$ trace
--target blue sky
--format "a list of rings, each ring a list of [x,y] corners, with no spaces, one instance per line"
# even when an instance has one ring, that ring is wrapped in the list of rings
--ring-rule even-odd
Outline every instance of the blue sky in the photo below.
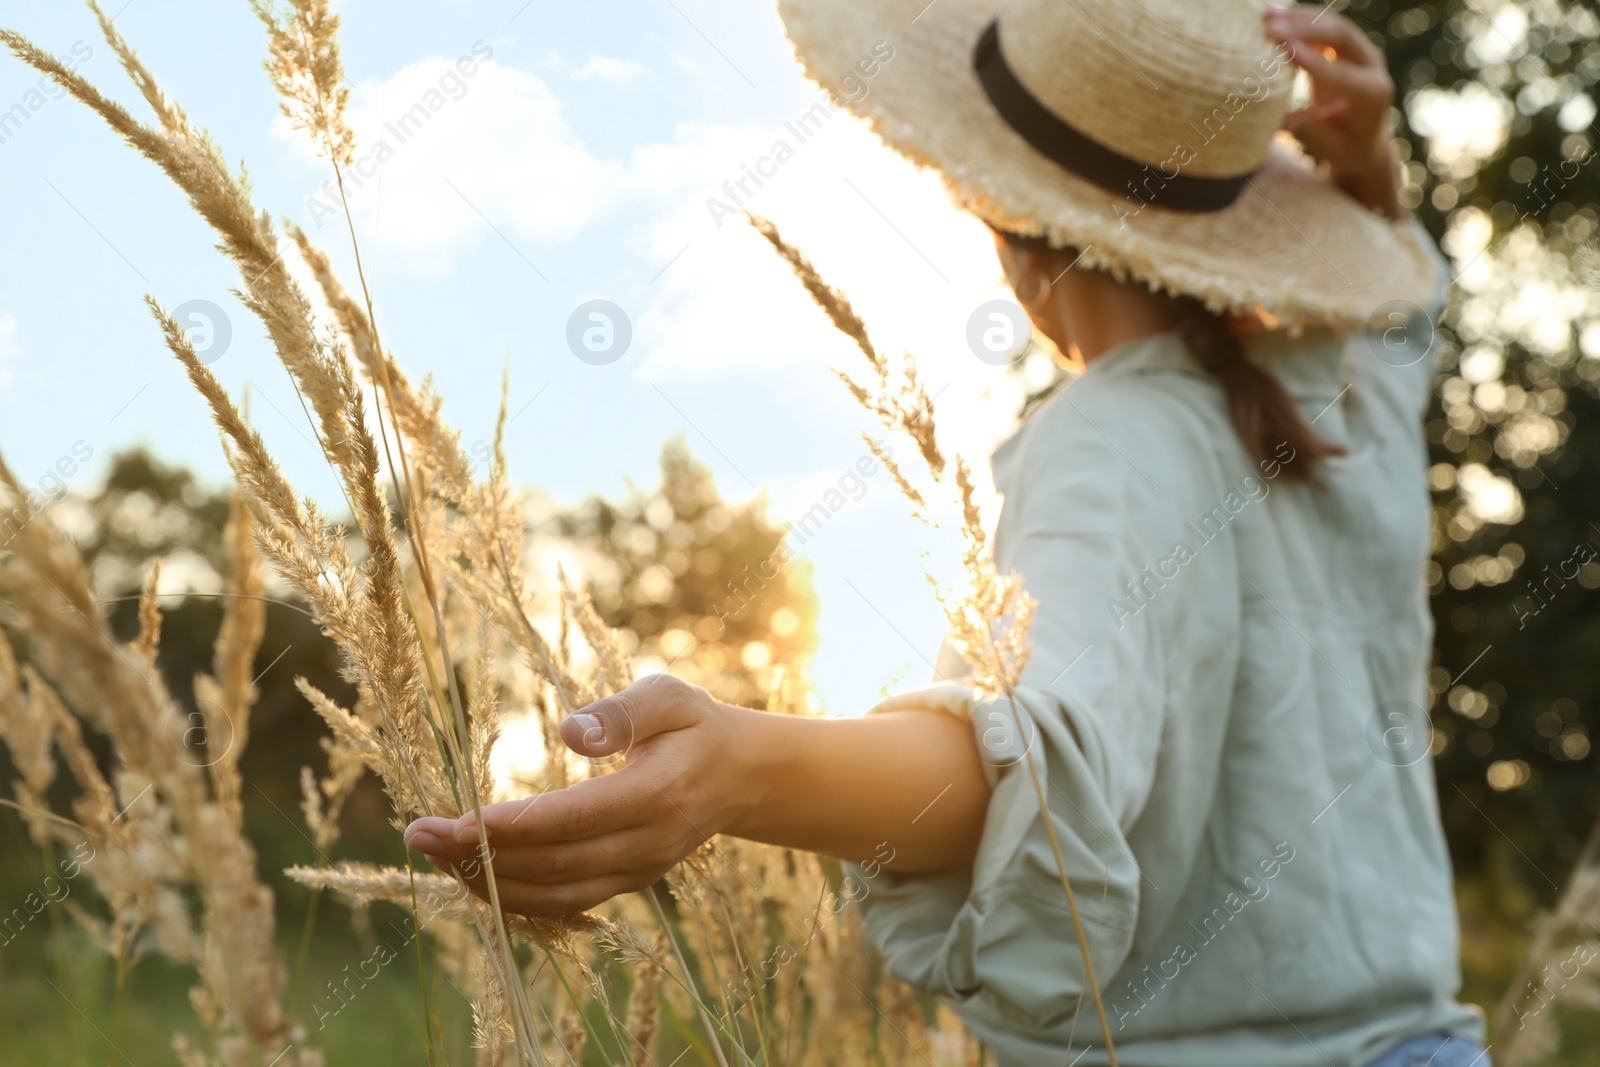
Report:
[[[775,220],[859,306],[881,346],[915,351],[951,444],[980,466],[1016,412],[1018,385],[967,350],[964,331],[973,308],[1003,292],[986,231],[951,207],[937,180],[898,159],[846,114],[831,116],[802,144],[786,126],[825,98],[799,74],[772,5],[715,0],[644,0],[586,5],[498,0],[423,3],[346,0],[339,7],[354,123],[370,161],[351,206],[385,339],[414,377],[431,373],[469,447],[490,437],[503,363],[512,373],[510,449],[514,477],[564,502],[653,482],[660,443],[681,432],[734,500],[764,493],[776,521],[797,519],[859,460],[866,421],[829,373],[859,358],[829,327],[757,236],[710,204],[756,165],[768,176],[745,202]],[[232,336],[212,365],[231,390],[250,389],[252,412],[295,482],[332,506],[339,498],[283,373],[229,290],[238,279],[172,185],[71,99],[39,97],[37,76],[7,56],[0,63],[0,114],[23,105],[0,131],[0,244],[10,252],[0,264],[0,451],[23,479],[34,481],[77,445],[94,456],[70,482],[90,490],[114,451],[140,443],[220,484],[228,476],[213,430],[141,305],[147,291],[170,308],[219,306]],[[116,21],[173,97],[252,175],[259,205],[303,225],[354,281],[348,234],[322,187],[331,174],[281,117],[262,66],[264,35],[243,0],[132,0]],[[806,546],[822,602],[818,692],[835,713],[860,712],[891,679],[922,680],[942,629],[922,568],[949,575],[952,544],[911,520],[881,471]],[[80,69],[139,115],[146,112],[80,5],[32,4],[7,10],[3,21]],[[609,364],[577,359],[566,338],[576,308],[598,299],[622,308],[632,336],[626,352]],[[419,103],[427,116],[396,126]]]

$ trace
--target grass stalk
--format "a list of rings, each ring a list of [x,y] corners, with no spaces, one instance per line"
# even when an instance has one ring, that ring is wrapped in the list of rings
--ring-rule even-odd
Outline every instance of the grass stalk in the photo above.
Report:
[[[290,988],[290,1003],[298,1003],[304,988],[304,979],[317,918],[318,906],[324,889],[319,886],[312,889],[303,926]]]
[[[440,1067],[435,1047],[435,1037],[432,1023],[434,1015],[427,985],[427,969],[421,934],[421,918],[417,904],[414,867],[409,849],[405,853],[407,873],[410,879],[411,913],[416,935],[412,938],[417,948],[417,958],[419,970],[419,980],[424,1018],[423,1023],[426,1036],[426,1051],[430,1067]]]
[[[932,401],[926,394],[909,353],[900,369],[900,381],[893,380],[887,359],[873,346],[864,324],[843,293],[826,283],[802,252],[785,241],[771,222],[752,215],[749,220],[789,265],[816,304],[827,313],[837,329],[855,343],[873,368],[877,392],[862,386],[841,371],[837,373],[860,406],[877,415],[888,429],[906,434],[913,440],[934,482],[944,485],[948,466],[936,438]],[[987,555],[989,547],[973,497],[970,473],[958,456],[954,465],[962,512],[963,562],[974,587],[970,595],[954,609],[946,605],[954,633],[982,630],[983,648],[970,652],[972,642],[964,641],[963,653],[973,671],[1006,698],[1020,737],[1024,737],[1012,676],[1019,673],[1027,651],[1016,646],[1026,638],[1026,623],[1014,617],[1015,635],[1010,657],[997,644],[992,627],[1003,624],[1006,605],[1024,603],[1026,595],[997,576]],[[1111,1067],[1117,1067],[1118,1062],[1089,947],[1041,779],[1029,744],[1024,754],[1085,966],[1085,979],[1092,993]],[[901,475],[894,480],[914,507],[920,510],[924,502],[919,492]]]
[[[682,979],[677,978],[669,968],[663,968],[664,972],[686,990],[695,1006],[717,1061],[720,1067],[729,1067],[726,1056],[716,1035],[717,1027],[699,991],[692,972],[689,967],[676,935],[658,898],[656,888],[652,886],[645,891],[656,913],[662,929],[684,974]],[[736,1050],[744,1054],[735,1044]]]
[[[495,931],[495,951],[503,991],[514,996],[513,1029],[524,1057],[538,1066],[546,1062],[535,1031],[531,1009],[506,925],[471,761],[470,745],[460,744],[470,735],[455,671],[445,669],[453,728],[445,732],[450,767],[459,785],[452,781],[460,810],[462,788],[469,799],[478,830],[479,846]],[[387,355],[384,351],[340,167],[335,153],[330,153],[341,202],[346,217],[354,259],[372,334],[377,365],[383,372],[380,391],[389,402],[389,418],[394,424],[395,450],[399,457],[398,466],[389,450],[389,436],[381,405],[378,414],[379,433],[397,497],[403,502],[402,521],[433,617],[443,664],[451,663],[447,632],[421,526],[413,482],[405,451],[404,432],[396,412]],[[436,690],[439,685],[424,633],[407,592],[405,599],[418,640],[423,646],[423,660]]]
[[[1041,777],[1018,709],[1019,705],[1013,688],[1008,682],[1005,687],[1005,696],[1020,738],[1024,744],[1024,756],[1046,830],[1060,882],[1069,907],[1075,935],[1085,966],[1085,980],[1090,990],[1106,1047],[1109,1067],[1118,1067],[1118,1060],[1093,963],[1092,954],[1084,929],[1075,894],[1066,867]],[[998,656],[991,637],[990,651]]]
[[[746,936],[741,932],[725,898],[719,896],[717,903],[721,906],[730,941],[736,954],[735,964],[747,975],[757,958],[756,953],[752,952]],[[764,1061],[770,1054],[768,1036],[770,1021],[767,999],[763,985],[752,998],[755,1009],[752,1020],[757,1029],[757,1040]]]
[[[727,984],[723,979],[717,953],[702,912],[697,902],[691,900],[689,906],[694,915],[706,948],[706,955],[712,969],[712,977],[725,1010],[725,1017],[733,1030],[736,1042],[742,1049],[744,1046],[744,1036],[730,997]]]
[[[562,967],[556,962],[555,954],[542,933],[535,929],[534,934],[536,941],[545,953],[549,964],[555,972],[561,985],[574,1009],[582,1020],[586,1030],[597,1048],[604,1050],[605,1045],[586,1013]],[[612,1028],[614,1038],[630,1064],[634,1063],[628,1044],[616,1031],[614,1014],[606,1010],[605,1015]]]
[[[1494,1043],[1509,1050],[1514,1044],[1512,1025],[1516,1015],[1516,1007],[1526,999],[1526,990],[1532,986],[1534,979],[1547,963],[1557,936],[1562,932],[1561,925],[1552,918],[1565,912],[1563,906],[1578,889],[1580,877],[1592,866],[1600,855],[1600,817],[1597,817],[1574,864],[1566,887],[1558,900],[1550,919],[1539,926],[1535,933],[1521,968],[1498,1005],[1489,1032]]]

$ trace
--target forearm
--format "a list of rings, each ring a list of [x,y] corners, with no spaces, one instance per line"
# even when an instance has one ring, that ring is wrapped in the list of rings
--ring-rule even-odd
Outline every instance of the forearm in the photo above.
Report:
[[[970,869],[981,837],[990,792],[970,724],[941,710],[884,713],[857,720],[822,720],[761,713],[716,702],[704,689],[658,674],[580,709],[561,722],[561,740],[574,752],[592,759],[623,755],[625,766],[530,798],[487,805],[458,819],[425,816],[407,826],[407,846],[425,853],[436,866],[457,872],[481,899],[489,894],[478,860],[481,837],[486,833],[494,854],[497,899],[509,910],[532,915],[566,915],[652,884],[712,835],[725,834],[877,865],[905,874]]]
[[[894,856],[885,866],[903,874],[969,868],[978,849],[990,790],[969,724],[947,713],[912,711],[881,713],[858,719],[811,719],[726,708],[737,739],[734,751],[744,800],[730,818],[726,832],[756,841],[821,853],[853,861]]]

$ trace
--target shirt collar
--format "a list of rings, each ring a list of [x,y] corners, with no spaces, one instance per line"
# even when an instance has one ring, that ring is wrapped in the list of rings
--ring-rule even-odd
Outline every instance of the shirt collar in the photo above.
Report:
[[[1332,330],[1318,330],[1292,337],[1283,331],[1248,334],[1242,339],[1248,357],[1269,367],[1300,407],[1318,413],[1339,397],[1347,386],[1343,335]],[[1002,489],[1009,481],[1026,427],[1038,410],[1058,400],[1061,392],[1093,379],[1173,371],[1201,376],[1207,373],[1196,364],[1174,330],[1124,342],[1109,349],[1091,363],[1083,373],[1059,387],[1054,395],[1038,405],[991,454],[991,469],[996,487]]]

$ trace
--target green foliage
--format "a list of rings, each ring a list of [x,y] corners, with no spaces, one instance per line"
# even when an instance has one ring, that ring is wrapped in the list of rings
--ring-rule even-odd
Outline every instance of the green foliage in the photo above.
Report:
[[[1600,174],[1594,161],[1594,85],[1600,77],[1600,21],[1594,5],[1555,0],[1507,3],[1357,1],[1346,12],[1384,43],[1408,122],[1401,125],[1409,197],[1420,219],[1455,258],[1459,288],[1438,329],[1439,386],[1428,424],[1436,509],[1435,568],[1430,572],[1438,631],[1434,691],[1441,805],[1456,864],[1462,875],[1511,879],[1548,904],[1600,809],[1588,737],[1600,704],[1600,674],[1593,669],[1600,640],[1600,563],[1587,562],[1600,550],[1593,503],[1600,498],[1600,301],[1576,268],[1599,227]],[[1435,128],[1444,104],[1477,100],[1479,119]]]
[[[1385,47],[1405,118],[1400,127],[1409,203],[1454,260],[1458,287],[1440,325],[1435,353],[1440,373],[1427,425],[1435,506],[1434,566],[1429,571],[1437,629],[1435,667],[1430,678],[1441,810],[1459,880],[1465,995],[1492,1008],[1521,964],[1532,919],[1553,902],[1600,810],[1590,733],[1600,726],[1600,567],[1595,505],[1600,496],[1600,303],[1584,265],[1599,226],[1600,172],[1595,161],[1595,84],[1600,78],[1600,21],[1594,3],[1551,0],[1414,2],[1355,0],[1346,11]],[[1594,1017],[1566,1018],[1564,1063],[1586,1062],[1598,1034]],[[1478,109],[1446,126],[1437,116],[1465,102]]]

